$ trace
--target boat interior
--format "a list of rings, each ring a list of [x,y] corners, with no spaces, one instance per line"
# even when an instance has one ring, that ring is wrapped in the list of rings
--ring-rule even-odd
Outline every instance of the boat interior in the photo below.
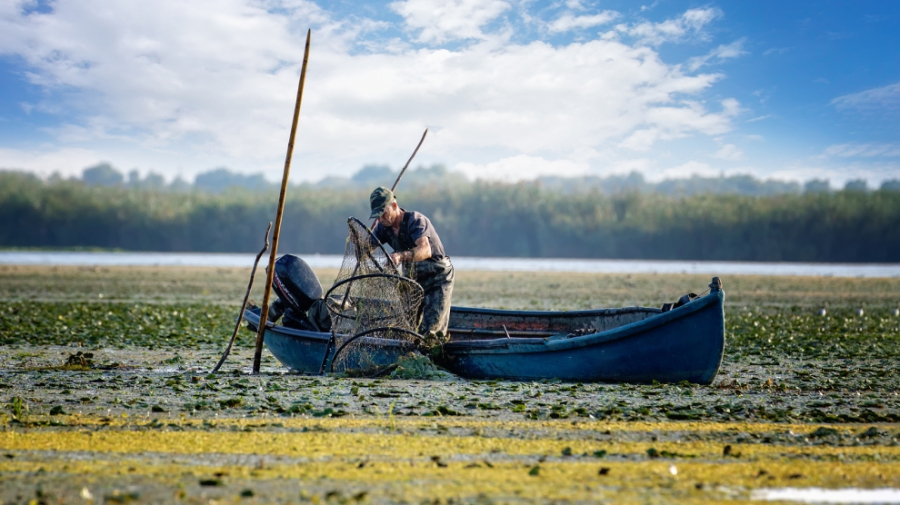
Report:
[[[673,304],[667,304],[663,308],[643,307],[633,307],[571,311],[528,311],[476,308],[453,306],[450,311],[448,331],[453,342],[515,338],[533,338],[537,339],[558,338],[568,338],[599,333],[647,319],[672,309]],[[280,331],[288,333],[301,332],[306,334],[317,333],[279,325]],[[699,297],[693,294],[688,298],[675,306],[686,303]],[[351,315],[355,304],[351,304],[347,313]],[[330,334],[320,333],[323,337]]]
[[[662,309],[645,307],[634,307],[563,312],[515,311],[460,307],[453,307],[450,314],[449,331],[452,341],[478,340],[518,338],[572,337],[602,332],[646,319],[662,313]]]

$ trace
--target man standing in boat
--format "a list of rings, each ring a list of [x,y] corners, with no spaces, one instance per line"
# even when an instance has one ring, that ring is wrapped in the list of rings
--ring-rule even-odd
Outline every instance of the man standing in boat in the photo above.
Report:
[[[424,290],[423,313],[419,331],[431,344],[444,343],[449,339],[448,328],[449,316],[454,278],[454,270],[449,258],[445,253],[442,243],[429,218],[421,213],[400,208],[392,191],[384,187],[379,187],[373,191],[370,197],[371,214],[370,218],[378,220],[373,231],[375,237],[383,243],[390,245],[394,252],[389,255],[395,263],[402,265],[409,276],[418,282]]]

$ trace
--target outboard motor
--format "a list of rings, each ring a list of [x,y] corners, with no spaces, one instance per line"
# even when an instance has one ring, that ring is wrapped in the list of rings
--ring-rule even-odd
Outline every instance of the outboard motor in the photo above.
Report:
[[[270,308],[268,319],[273,322],[283,315],[283,324],[288,327],[316,331],[322,331],[325,325],[330,326],[330,320],[318,320],[328,318],[316,317],[317,323],[311,323],[308,314],[311,307],[322,304],[323,289],[315,274],[306,262],[296,255],[286,254],[276,260],[272,286],[278,299]],[[316,310],[317,314],[322,310]]]
[[[275,260],[275,274],[273,278],[273,287],[278,297],[288,308],[301,313],[307,312],[315,300],[322,298],[323,290],[321,285],[315,274],[306,262],[296,255],[286,254]]]

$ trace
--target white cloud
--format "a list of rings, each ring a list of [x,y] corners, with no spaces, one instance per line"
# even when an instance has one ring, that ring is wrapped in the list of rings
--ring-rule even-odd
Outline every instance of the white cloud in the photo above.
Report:
[[[900,109],[900,82],[886,86],[872,89],[857,93],[840,96],[832,100],[831,104],[840,110],[852,109],[864,111],[873,110],[883,111]]]
[[[737,100],[732,98],[728,98],[721,101],[721,104],[723,108],[723,114],[728,117],[733,117],[739,115],[743,110]]]
[[[619,144],[620,147],[637,151],[648,151],[658,140],[669,140],[686,137],[693,133],[698,132],[710,135],[725,133],[731,129],[731,118],[738,114],[741,110],[738,102],[732,98],[721,101],[722,112],[717,114],[708,112],[700,103],[691,101],[684,101],[680,107],[657,106],[646,112],[648,127],[636,130]]]
[[[482,27],[495,19],[511,7],[508,2],[501,0],[404,0],[390,4],[390,7],[404,18],[408,28],[418,32],[417,41],[425,43],[442,43],[447,41],[474,38],[483,38]]]
[[[260,8],[235,1],[185,3],[181,2],[128,3],[56,1],[53,13],[40,15],[4,12],[0,20],[0,32],[11,35],[0,40],[0,52],[24,57],[33,69],[30,81],[54,92],[82,118],[82,125],[65,125],[58,129],[64,142],[125,134],[147,145],[165,145],[193,136],[195,145],[224,150],[237,157],[260,157],[266,147],[274,148],[270,127],[285,121],[302,51],[302,34],[290,31],[291,15],[303,14],[306,21],[323,22],[324,18],[313,4],[298,3],[285,15],[275,16]]]
[[[763,52],[763,56],[768,56],[774,54],[783,54],[789,51],[789,48],[785,47],[782,47],[778,48],[770,48]]]
[[[747,38],[743,38],[727,45],[721,45],[711,51],[707,54],[703,56],[691,58],[687,61],[687,66],[690,71],[695,71],[707,64],[712,60],[718,62],[748,54],[742,47]]]
[[[280,175],[307,26],[313,26],[312,51],[295,152],[294,180],[350,174],[366,162],[403,163],[425,126],[432,130],[417,160],[463,167],[486,167],[495,162],[497,171],[530,174],[540,167],[555,171],[599,169],[628,161],[632,151],[649,151],[661,141],[728,132],[741,106],[735,99],[721,100],[718,106],[705,104],[703,96],[721,76],[717,74],[684,75],[679,65],[666,64],[654,49],[614,39],[552,45],[539,41],[515,43],[487,39],[453,48],[413,46],[402,40],[385,41],[381,50],[358,50],[363,31],[378,28],[378,23],[355,19],[336,19],[310,2],[271,4],[248,0],[196,0],[190,3],[167,0],[138,4],[109,0],[58,0],[50,14],[25,14],[7,3],[0,6],[0,53],[26,60],[31,82],[43,88],[46,98],[33,107],[68,118],[50,130],[58,144],[51,152],[82,148],[81,157],[97,153],[97,159],[72,158],[77,169],[104,159],[122,168],[138,166],[187,177],[220,164],[242,171],[264,171],[273,179]],[[429,26],[413,12],[405,20],[419,19],[419,39],[441,41],[464,16],[457,10]],[[459,2],[447,5],[478,11],[464,30],[479,30],[507,7]],[[28,148],[3,143],[9,156],[29,167],[56,167],[57,160],[29,154]],[[679,18],[690,32],[703,18],[688,13]],[[585,149],[612,153],[602,160],[577,154]],[[421,3],[394,3],[411,9]]]
[[[900,144],[894,143],[849,143],[845,144],[838,144],[830,146],[824,150],[825,156],[852,157],[863,157],[867,158],[878,157],[900,157]]]
[[[16,149],[0,148],[0,169],[8,170],[8,169],[29,171],[46,177],[55,172],[68,176],[80,174],[82,169],[92,165],[103,159],[102,154],[96,151],[80,148],[48,149],[29,152]]]
[[[566,13],[555,20],[548,25],[548,30],[552,33],[566,32],[575,29],[584,29],[606,24],[620,16],[618,12],[607,10],[595,15],[591,15],[575,16],[570,13]]]
[[[655,46],[668,42],[679,42],[691,37],[697,38],[702,40],[708,38],[702,29],[711,22],[723,16],[722,11],[717,8],[699,8],[688,10],[679,17],[656,23],[648,21],[633,25],[621,24],[616,27],[616,31],[636,38],[640,43]]]
[[[714,158],[731,161],[735,161],[740,160],[744,158],[744,153],[736,145],[732,144],[724,144],[718,151],[711,155]]]
[[[464,149],[499,147],[526,154],[550,150],[558,152],[605,143],[648,125],[685,134],[698,130],[719,132],[727,129],[727,114],[706,112],[697,102],[679,101],[676,96],[700,93],[715,81],[716,75],[689,77],[662,63],[651,50],[634,49],[617,42],[593,41],[556,47],[539,42],[522,45],[510,45],[496,49],[480,45],[458,50],[419,50],[388,59],[383,56],[344,56],[334,61],[334,68],[324,69],[319,82],[324,121],[342,125],[333,132],[366,126],[366,130],[354,132],[358,138],[377,133],[379,141],[396,142],[396,133],[415,123],[440,127],[429,141],[428,151],[449,154]],[[347,70],[352,68],[354,79],[348,79]]]
[[[478,179],[504,181],[513,181],[525,179],[533,179],[541,175],[551,175],[563,177],[570,177],[584,175],[589,172],[590,166],[586,163],[569,160],[548,160],[540,156],[518,155],[481,165],[467,162],[458,163],[453,168],[471,179]]]

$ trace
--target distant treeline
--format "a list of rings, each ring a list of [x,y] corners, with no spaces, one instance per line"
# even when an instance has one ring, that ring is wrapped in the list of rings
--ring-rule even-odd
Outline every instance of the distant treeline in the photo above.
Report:
[[[802,183],[770,179],[762,180],[749,175],[736,175],[713,177],[694,176],[683,178],[666,179],[656,182],[647,181],[638,171],[622,175],[566,177],[540,176],[534,183],[556,192],[570,194],[599,192],[610,196],[627,192],[655,193],[671,196],[688,196],[702,194],[732,194],[752,196],[766,196],[789,194],[831,192],[833,188],[827,179],[812,179]],[[223,167],[198,174],[192,184],[179,177],[168,183],[161,175],[151,172],[142,177],[136,169],[125,175],[105,161],[83,170],[81,178],[68,180],[79,181],[90,186],[118,187],[158,191],[223,193],[237,189],[254,192],[264,192],[278,189],[278,184],[269,181],[261,174],[240,174]],[[314,183],[304,182],[298,186],[347,191],[371,189],[394,180],[399,173],[384,165],[366,165],[349,177],[330,176]],[[473,184],[458,172],[449,171],[441,164],[410,170],[404,177],[404,188],[416,188],[436,186],[451,189],[458,189]],[[873,190],[863,178],[845,182],[844,190],[865,192]],[[894,179],[882,182],[880,189],[900,191],[900,180]],[[57,182],[63,180],[55,175],[50,181]]]
[[[399,190],[401,206],[423,212],[432,219],[450,256],[558,257],[644,259],[849,262],[900,262],[900,192],[887,189],[868,192],[847,190],[825,193],[785,194],[763,197],[732,195],[702,195],[671,197],[628,191],[609,196],[597,191],[568,194],[534,183],[507,184],[476,182],[455,187],[427,186]],[[77,181],[44,181],[27,174],[0,171],[0,247],[94,247],[146,251],[255,252],[260,248],[266,224],[274,217],[278,192],[233,191],[221,194],[135,189],[122,186],[90,186]],[[369,189],[333,189],[304,186],[289,189],[279,251],[303,254],[344,252],[347,216],[357,216],[367,222]]]

